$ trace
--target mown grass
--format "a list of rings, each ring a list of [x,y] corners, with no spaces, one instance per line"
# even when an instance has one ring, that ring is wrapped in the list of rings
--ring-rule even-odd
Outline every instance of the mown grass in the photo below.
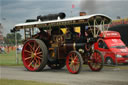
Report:
[[[50,83],[40,82],[32,81],[18,80],[14,80],[4,79],[0,79],[0,85],[64,85],[64,84]]]
[[[0,66],[7,66],[5,65],[10,66],[22,65],[21,54],[20,52],[17,56],[18,56],[18,61],[19,61],[17,65],[16,60],[16,51],[11,51],[8,53],[4,53],[0,54]]]

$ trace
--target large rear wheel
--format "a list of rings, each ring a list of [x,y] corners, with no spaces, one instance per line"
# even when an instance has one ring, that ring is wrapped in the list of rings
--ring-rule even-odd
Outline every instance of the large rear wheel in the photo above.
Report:
[[[47,48],[44,42],[38,39],[30,39],[32,40],[28,40],[24,45],[22,52],[22,57],[23,63],[27,70],[32,71],[40,71],[44,68],[47,63],[47,52],[48,54]]]
[[[90,57],[88,61],[88,64],[91,70],[94,71],[99,71],[103,68],[104,60],[103,56],[100,51],[96,50],[95,50]]]
[[[78,74],[82,68],[83,61],[81,55],[81,54],[76,51],[71,51],[68,55],[66,59],[66,65],[69,72],[73,74]]]

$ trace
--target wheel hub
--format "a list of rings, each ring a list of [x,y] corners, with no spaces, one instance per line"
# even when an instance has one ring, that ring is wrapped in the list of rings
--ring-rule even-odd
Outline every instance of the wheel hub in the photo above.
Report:
[[[31,56],[33,59],[36,55],[36,54],[32,52]]]
[[[73,60],[71,61],[71,65],[77,65],[77,61]]]
[[[70,63],[73,63],[74,65],[74,60]]]

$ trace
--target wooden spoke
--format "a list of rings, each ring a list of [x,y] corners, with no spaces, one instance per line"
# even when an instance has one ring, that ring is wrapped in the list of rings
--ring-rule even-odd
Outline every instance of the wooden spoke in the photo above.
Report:
[[[36,56],[37,58],[41,60],[41,59],[43,59],[38,56]]]
[[[33,57],[28,57],[26,58],[24,59],[26,60],[31,59]]]
[[[77,56],[75,56],[74,59],[76,62],[78,60]]]
[[[76,66],[74,64],[73,67],[74,71],[76,71]]]
[[[68,65],[72,68],[70,69],[73,69],[73,64]]]
[[[34,60],[27,66],[30,67],[31,66]]]
[[[38,64],[38,60],[36,58],[35,61],[36,59],[36,64]]]
[[[41,46],[38,46],[35,51],[36,53],[40,47]]]
[[[77,55],[74,53],[71,55],[74,57]]]
[[[38,50],[35,52],[40,52],[41,50],[39,47]]]
[[[42,54],[39,54],[41,55],[37,55],[40,57],[42,57]]]
[[[80,62],[78,61],[75,63],[80,64]]]
[[[33,47],[33,51],[35,51],[36,45],[34,41],[33,44],[34,42]]]
[[[34,69],[36,69],[37,65],[35,62]]]
[[[31,45],[30,44],[29,42],[28,44],[31,50],[32,49],[33,49]]]
[[[99,65],[97,64],[96,63],[95,68],[99,68]]]
[[[78,70],[80,64],[77,64],[76,66]]]
[[[76,60],[77,56],[76,57],[75,55],[74,60]]]
[[[71,63],[69,64],[70,68],[73,64]]]
[[[72,62],[74,60],[72,56],[70,58]]]
[[[37,52],[39,53],[35,53],[38,55],[42,53],[43,52]]]
[[[35,61],[34,70],[36,68],[38,63],[37,59],[35,59],[36,63]]]
[[[95,68],[99,68],[101,66],[99,64],[95,64]]]
[[[80,64],[80,62],[76,62],[78,63],[75,65],[77,69],[79,68]]]

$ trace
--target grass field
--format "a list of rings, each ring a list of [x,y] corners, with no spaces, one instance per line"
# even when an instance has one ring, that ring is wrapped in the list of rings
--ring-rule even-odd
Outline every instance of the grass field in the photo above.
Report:
[[[49,83],[39,82],[31,81],[17,80],[12,80],[4,79],[0,79],[0,85],[65,85],[63,84]]]
[[[11,66],[16,65],[22,65],[21,57],[21,53],[20,53],[17,55],[19,59],[17,60],[19,60],[19,64],[16,64],[16,51],[9,51],[11,52],[7,53],[0,54],[0,65],[7,65]]]

